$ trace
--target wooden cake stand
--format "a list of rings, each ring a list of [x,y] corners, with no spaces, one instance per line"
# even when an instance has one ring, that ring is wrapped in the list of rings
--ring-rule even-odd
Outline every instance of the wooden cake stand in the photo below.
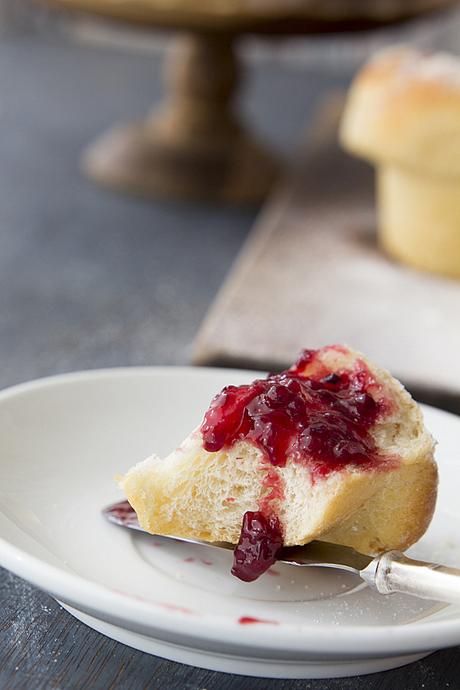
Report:
[[[235,52],[236,39],[243,34],[292,35],[362,30],[402,20],[452,4],[451,0],[409,0],[403,3],[390,0],[355,2],[348,0],[303,0],[305,8],[297,13],[288,10],[293,3],[282,0],[265,2],[269,10],[261,13],[264,2],[252,3],[259,11],[247,11],[243,2],[228,3],[223,11],[221,3],[204,0],[198,2],[154,0],[49,0],[53,4],[126,22],[182,32],[165,62],[167,97],[144,121],[114,127],[89,146],[83,154],[83,169],[89,177],[101,184],[124,192],[181,200],[202,200],[235,204],[254,204],[262,201],[275,179],[278,167],[275,158],[241,123],[234,109],[234,99],[241,73]],[[342,14],[347,5],[352,13]]]

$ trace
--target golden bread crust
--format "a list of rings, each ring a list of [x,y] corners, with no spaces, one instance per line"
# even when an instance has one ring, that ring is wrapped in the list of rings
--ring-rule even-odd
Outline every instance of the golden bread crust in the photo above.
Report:
[[[305,544],[316,538],[352,546],[361,552],[373,554],[392,549],[405,549],[421,537],[431,520],[436,500],[437,472],[434,460],[434,441],[424,427],[420,409],[401,385],[385,371],[366,362],[377,382],[376,395],[391,396],[395,407],[374,430],[376,445],[388,458],[373,469],[348,468],[315,478],[307,467],[288,457],[285,467],[274,467],[264,457],[261,450],[246,441],[241,441],[226,449],[211,453],[203,450],[200,431],[193,432],[176,451],[163,460],[153,457],[132,468],[120,482],[129,501],[136,511],[141,525],[150,532],[217,541],[238,542],[244,512],[258,510],[270,490],[265,480],[270,472],[283,488],[283,493],[270,504],[283,525],[285,545]],[[362,355],[352,351],[325,351],[324,359],[333,370],[363,359]]]
[[[411,48],[402,46],[383,51],[373,58],[356,76],[349,92],[340,128],[340,140],[344,147],[353,153],[375,162],[400,165],[427,175],[460,179],[460,58],[441,53],[425,55]]]
[[[343,146],[351,152],[375,162],[377,167],[378,229],[380,246],[393,257],[414,267],[460,279],[460,58],[445,54],[424,55],[405,46],[381,52],[363,68],[352,84],[341,123],[340,136]]]

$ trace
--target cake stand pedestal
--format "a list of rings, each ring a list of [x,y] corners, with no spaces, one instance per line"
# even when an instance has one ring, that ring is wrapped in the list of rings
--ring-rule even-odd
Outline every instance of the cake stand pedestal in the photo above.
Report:
[[[165,65],[167,94],[165,102],[155,109],[144,121],[114,127],[87,148],[83,155],[83,170],[93,179],[101,184],[121,190],[149,196],[188,200],[206,200],[235,204],[251,204],[260,202],[265,196],[274,180],[277,167],[274,157],[244,128],[233,108],[233,98],[239,81],[240,71],[234,49],[235,35],[196,34],[176,39]]]
[[[166,98],[145,120],[114,127],[90,145],[83,153],[82,164],[86,174],[100,184],[120,191],[175,200],[202,200],[239,205],[260,203],[266,196],[279,171],[279,164],[274,155],[245,128],[235,112],[234,102],[241,72],[235,52],[236,39],[242,34],[293,35],[362,30],[406,19],[418,14],[451,4],[452,0],[412,0],[389,15],[376,15],[366,9],[367,16],[357,15],[351,4],[348,15],[331,15],[329,1],[310,3],[310,10],[296,16],[287,12],[285,7],[271,5],[271,12],[251,14],[239,8],[225,13],[214,11],[209,3],[170,6],[151,0],[49,0],[50,4],[109,17],[129,23],[181,31],[182,35],[173,45],[165,64]]]

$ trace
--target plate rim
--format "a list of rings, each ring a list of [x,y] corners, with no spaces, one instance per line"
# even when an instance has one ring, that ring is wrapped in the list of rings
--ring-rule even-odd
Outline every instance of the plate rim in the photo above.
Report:
[[[204,645],[207,641],[220,642],[228,649],[230,643],[241,649],[242,645],[253,652],[269,650],[270,654],[295,653],[314,653],[356,658],[357,653],[364,657],[375,656],[402,655],[460,644],[460,617],[449,620],[430,620],[430,617],[402,625],[386,625],[336,626],[332,624],[296,623],[282,622],[276,626],[276,635],[273,625],[243,626],[226,615],[206,612],[196,616],[177,610],[162,609],[162,603],[135,599],[134,595],[92,581],[81,575],[69,572],[62,567],[48,563],[16,546],[0,535],[0,564],[14,573],[72,606],[108,622],[116,619],[129,630],[133,625],[160,632],[165,631],[184,639],[184,619],[193,623],[193,632],[187,637]],[[186,376],[199,377],[205,375],[216,377],[235,374],[250,377],[265,375],[262,371],[230,368],[183,366],[128,366],[121,367],[89,369],[58,374],[20,383],[0,391],[0,405],[15,397],[52,386],[116,376]],[[429,409],[441,415],[451,417],[460,423],[460,419],[456,414],[423,404],[421,409]],[[152,610],[154,614],[155,625],[152,625]],[[238,640],[234,642],[236,632]]]

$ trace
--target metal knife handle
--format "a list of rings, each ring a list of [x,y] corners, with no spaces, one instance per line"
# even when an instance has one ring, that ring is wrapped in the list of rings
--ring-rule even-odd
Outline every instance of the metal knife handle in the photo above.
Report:
[[[411,559],[397,551],[390,551],[373,560],[360,574],[366,582],[380,593],[387,594],[394,592],[407,593],[421,598],[437,600],[452,603],[460,604],[460,569],[440,565],[433,563]]]

